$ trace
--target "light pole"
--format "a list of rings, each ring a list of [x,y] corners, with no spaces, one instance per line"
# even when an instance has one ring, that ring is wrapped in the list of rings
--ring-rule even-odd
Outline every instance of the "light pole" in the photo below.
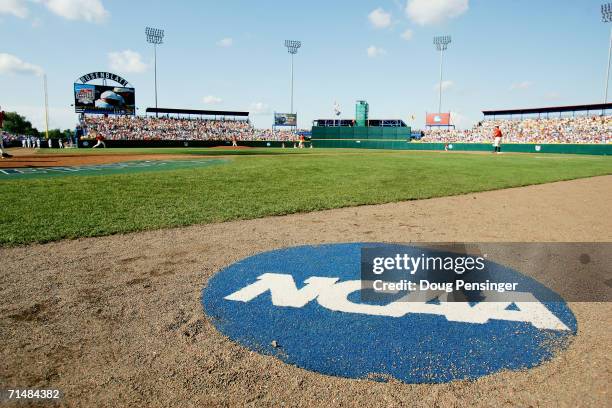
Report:
[[[301,46],[301,42],[299,41],[285,40],[285,47],[287,47],[288,51],[291,55],[291,112],[289,113],[294,113],[293,106],[293,92],[294,84],[293,86],[294,80],[294,55],[297,54],[298,50]]]
[[[45,107],[45,131],[46,139],[49,140],[49,130],[48,109],[48,98],[47,81],[47,77],[46,73],[44,74],[43,75],[44,91]]]
[[[612,28],[611,28],[609,49],[608,56],[608,61],[607,65],[605,86],[604,99],[604,104],[607,103],[608,97],[609,71],[610,73],[610,63],[612,55]],[[612,22],[612,3],[608,3],[601,6],[602,20],[605,24],[606,23]]]
[[[451,36],[435,36],[433,42],[436,46],[436,50],[440,51],[440,71],[439,94],[439,102],[438,113],[441,113],[442,99],[442,91],[443,57],[443,51],[447,50],[448,46],[451,42]]]
[[[145,32],[148,43],[152,43],[154,46],[154,65],[155,87],[155,106],[156,110],[158,109],[157,98],[157,81],[156,58],[156,49],[157,45],[162,44],[164,35],[164,30],[148,27],[146,27]],[[158,116],[158,112],[156,111],[156,116]]]

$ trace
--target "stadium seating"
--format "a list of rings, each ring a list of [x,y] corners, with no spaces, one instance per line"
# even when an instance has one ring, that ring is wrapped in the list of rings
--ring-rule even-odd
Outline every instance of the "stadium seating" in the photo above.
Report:
[[[503,141],[509,143],[590,143],[599,144],[612,143],[612,116],[579,116],[577,117],[545,118],[529,118],[521,120],[504,119],[500,120],[485,120],[479,123],[469,130],[439,129],[431,129],[425,130],[424,142],[438,142],[449,143],[454,142],[479,143],[491,141],[494,127],[499,126],[504,136]]]
[[[85,130],[86,137],[92,138],[99,134],[107,140],[207,140],[230,141],[234,138],[238,141],[272,140],[283,141],[297,141],[300,137],[293,131],[273,131],[269,129],[255,129],[248,121],[240,120],[219,120],[145,117],[131,116],[85,116],[82,125]]]

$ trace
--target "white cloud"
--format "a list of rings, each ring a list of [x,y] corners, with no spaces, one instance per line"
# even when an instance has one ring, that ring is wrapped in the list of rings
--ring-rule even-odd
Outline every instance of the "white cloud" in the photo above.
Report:
[[[104,6],[100,0],[42,0],[43,4],[52,12],[57,15],[70,20],[84,20],[88,22],[101,23],[105,21],[109,17],[110,13],[104,8]]]
[[[141,55],[137,52],[130,50],[123,50],[125,51],[113,52],[108,52],[109,65],[112,70],[124,73],[140,73],[146,71],[148,67],[147,64],[142,61]]]
[[[16,17],[22,18],[26,18],[29,13],[25,0],[0,0],[0,14],[7,14],[12,15]]]
[[[24,61],[17,57],[13,55],[4,53],[0,53],[0,74],[13,74],[36,75],[42,75],[44,71],[41,67]]]
[[[387,12],[383,9],[379,7],[371,12],[368,16],[368,18],[373,27],[378,28],[388,28],[391,24],[391,14]]]
[[[367,53],[368,57],[373,58],[384,55],[386,54],[386,50],[377,47],[373,45],[371,45],[371,46],[367,48]]]
[[[258,115],[262,115],[269,114],[271,113],[269,105],[265,103],[261,102],[256,102],[251,104],[249,110],[251,114]]]
[[[212,105],[221,103],[223,101],[221,98],[211,95],[207,95],[202,99],[205,104]]]
[[[528,81],[523,81],[521,82],[515,83],[511,85],[510,90],[521,90],[530,88],[533,84],[532,82]]]
[[[224,38],[217,42],[216,45],[220,47],[225,47],[223,48],[231,47],[233,44],[233,39],[228,37],[229,38]]]
[[[413,32],[411,29],[407,29],[401,34],[401,38],[407,41],[411,40],[413,37]]]
[[[449,89],[454,86],[454,82],[449,80],[446,80],[441,82],[442,91],[445,91]],[[436,83],[438,84],[435,84],[434,89],[435,91],[439,91],[440,87],[440,83]]]
[[[449,19],[455,18],[461,15],[467,11],[469,7],[469,0],[409,0],[406,7],[406,13],[409,18],[420,25],[437,24]]]

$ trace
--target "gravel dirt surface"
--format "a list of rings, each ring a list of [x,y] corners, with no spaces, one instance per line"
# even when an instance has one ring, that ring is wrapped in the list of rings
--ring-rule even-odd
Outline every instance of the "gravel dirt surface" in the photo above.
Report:
[[[459,381],[438,385],[379,382],[328,377],[285,364],[273,357],[253,353],[219,334],[203,312],[200,300],[201,290],[218,270],[245,257],[267,250],[303,244],[359,241],[394,242],[445,242],[450,241],[521,242],[607,242],[612,241],[612,175],[593,178],[459,196],[224,223],[0,249],[0,387],[60,388],[65,395],[60,405],[83,407],[320,406],[496,406],[610,406],[612,375],[612,303],[569,303],[578,321],[579,332],[569,348],[547,363],[527,371],[498,373],[472,381]]]

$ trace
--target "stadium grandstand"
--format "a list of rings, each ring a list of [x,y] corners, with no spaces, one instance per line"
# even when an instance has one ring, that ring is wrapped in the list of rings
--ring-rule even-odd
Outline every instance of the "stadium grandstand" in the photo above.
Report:
[[[603,104],[581,105],[524,109],[502,110],[483,110],[484,119],[468,130],[442,129],[425,129],[422,141],[427,142],[458,143],[486,143],[491,141],[493,129],[498,125],[502,131],[504,143],[554,143],[581,144],[603,144],[612,143],[612,103]]]
[[[107,140],[118,141],[139,141],[156,140],[179,141],[243,141],[289,141],[294,142],[299,140],[300,134],[296,131],[284,131],[268,129],[255,129],[249,119],[249,112],[158,108],[146,108],[146,116],[118,115],[83,115],[80,125],[83,139],[94,139],[99,136]]]

